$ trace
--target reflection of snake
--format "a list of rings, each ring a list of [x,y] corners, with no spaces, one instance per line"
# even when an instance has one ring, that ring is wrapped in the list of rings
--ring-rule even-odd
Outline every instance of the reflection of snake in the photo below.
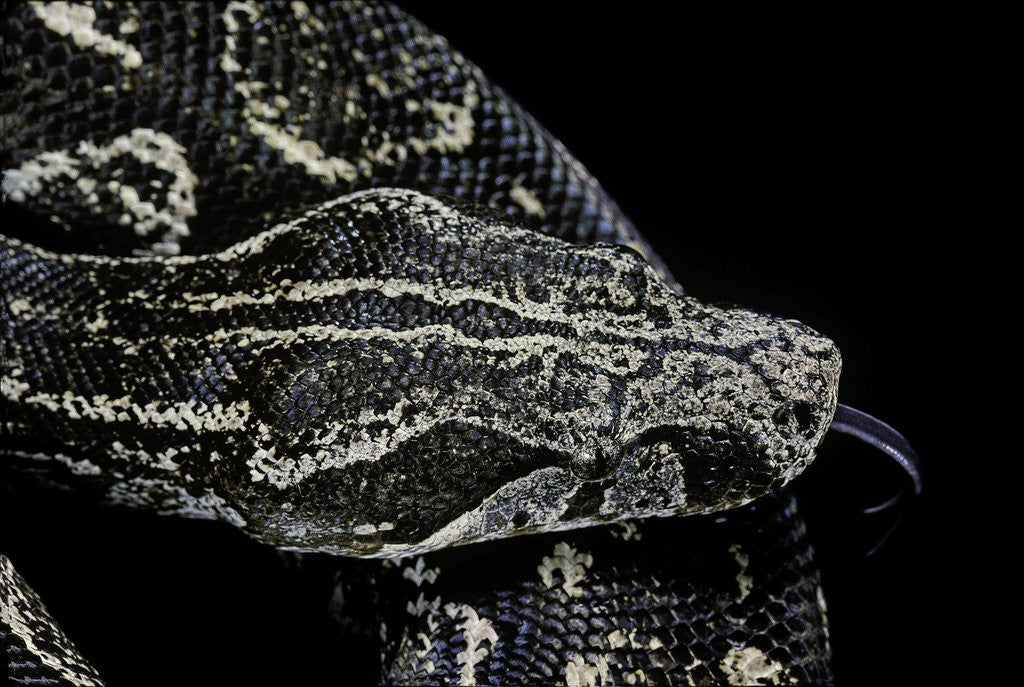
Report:
[[[4,189],[12,218],[1,251],[6,470],[37,475],[107,501],[235,523],[262,541],[288,548],[366,556],[418,554],[455,544],[645,516],[704,512],[733,507],[775,490],[804,469],[833,416],[840,357],[831,342],[796,322],[708,306],[681,294],[654,254],[577,161],[443,41],[395,8],[359,5],[84,5],[55,2],[18,6],[6,20],[3,97]],[[767,510],[794,557],[778,556],[766,538],[734,531],[713,553],[676,564],[661,554],[618,560],[609,535],[571,533],[528,567],[538,579],[496,577],[486,585],[494,597],[466,588],[410,599],[409,625],[385,645],[390,681],[562,679],[576,684],[703,677],[736,683],[828,674],[815,577],[791,509],[766,505],[730,519],[734,527]],[[590,629],[522,624],[516,640],[499,608],[503,588],[528,590],[511,604],[523,619],[557,605]],[[0,637],[21,652],[39,648],[21,605],[3,602]],[[701,573],[702,560],[724,555],[737,570],[724,579],[740,598],[723,611],[721,576]],[[572,611],[578,592],[607,610]],[[499,553],[546,539],[489,543]],[[518,641],[539,648],[531,659],[506,649]],[[462,552],[443,552],[446,581]],[[769,585],[746,583],[763,564]],[[492,210],[422,192],[443,194],[490,206]],[[603,246],[572,244],[623,243],[641,253]],[[0,592],[17,580],[7,566]]]

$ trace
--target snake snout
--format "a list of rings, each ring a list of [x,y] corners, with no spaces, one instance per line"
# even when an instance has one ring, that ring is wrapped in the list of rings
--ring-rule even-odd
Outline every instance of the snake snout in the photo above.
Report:
[[[840,352],[833,342],[804,325],[790,322],[785,324],[792,327],[793,335],[786,348],[785,360],[772,384],[776,402],[770,416],[772,428],[780,443],[775,455],[782,470],[781,477],[786,482],[803,470],[813,458],[816,449],[832,421],[838,398],[838,383],[841,366]]]

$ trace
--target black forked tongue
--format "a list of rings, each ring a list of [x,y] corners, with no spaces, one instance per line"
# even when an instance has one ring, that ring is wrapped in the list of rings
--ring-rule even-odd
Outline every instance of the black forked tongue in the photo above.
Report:
[[[906,502],[912,496],[919,496],[923,488],[922,467],[919,456],[904,436],[886,423],[864,412],[842,404],[838,404],[829,430],[855,437],[876,448],[896,462],[908,478],[909,484],[904,486],[895,496],[882,503],[864,509],[864,515],[883,513]],[[878,551],[895,529],[899,522],[899,517],[867,554],[869,556]]]

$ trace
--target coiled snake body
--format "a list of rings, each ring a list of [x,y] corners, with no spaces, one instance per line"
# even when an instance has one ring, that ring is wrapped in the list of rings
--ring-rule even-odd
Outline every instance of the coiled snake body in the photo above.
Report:
[[[387,558],[441,552],[378,571],[373,582],[387,630],[382,641],[384,680],[394,683],[565,681],[569,684],[826,680],[828,653],[816,576],[791,502],[778,493],[723,520],[652,524],[642,545],[634,523],[583,533],[576,528],[612,521],[720,511],[776,491],[809,464],[835,410],[840,354],[829,340],[797,322],[702,303],[683,293],[638,234],[577,161],[440,38],[391,6],[276,4],[110,5],[54,2],[19,5],[7,16],[3,97],[4,189],[13,218],[0,245],[5,473],[33,474],[103,501],[234,523],[262,542],[294,550]],[[14,662],[13,679],[29,680],[32,669],[78,685],[98,680],[77,657],[32,639],[33,597],[4,562],[0,637],[13,651],[50,657]],[[461,544],[493,539],[483,550],[535,562],[457,585]],[[694,543],[689,558],[669,554],[674,531]],[[753,570],[772,582],[754,587]]]

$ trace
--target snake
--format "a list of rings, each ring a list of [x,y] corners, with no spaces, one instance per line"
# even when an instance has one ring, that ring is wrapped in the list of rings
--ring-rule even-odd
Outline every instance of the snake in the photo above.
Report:
[[[391,4],[30,2],[11,7],[5,20],[2,100],[5,224],[0,260],[4,475],[103,503],[230,523],[261,543],[302,554],[384,559],[351,585],[370,585],[380,622],[381,680],[389,684],[495,684],[561,681],[565,684],[774,684],[831,679],[824,605],[809,545],[786,485],[808,466],[830,425],[845,423],[870,439],[879,433],[838,404],[839,350],[831,340],[798,321],[704,302],[688,294],[596,180],[561,144],[442,38]],[[17,684],[100,684],[100,677],[76,651],[7,559],[0,559],[0,640]],[[485,556],[511,561],[493,574],[464,578]],[[694,547],[679,561],[680,532]],[[750,570],[769,582],[752,587]]]

